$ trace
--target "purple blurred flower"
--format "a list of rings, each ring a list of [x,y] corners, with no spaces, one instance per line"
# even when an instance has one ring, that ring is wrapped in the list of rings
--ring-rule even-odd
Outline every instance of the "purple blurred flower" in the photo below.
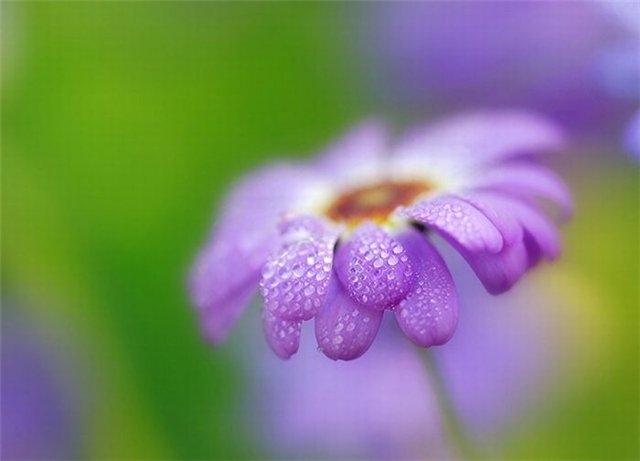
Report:
[[[542,258],[555,259],[560,253],[560,240],[555,226],[540,210],[533,199],[544,198],[558,204],[564,218],[571,213],[571,196],[562,180],[530,155],[538,152],[558,149],[562,144],[562,135],[544,120],[525,112],[472,113],[430,127],[415,129],[397,143],[389,156],[384,130],[374,122],[360,126],[309,164],[282,164],[262,169],[245,179],[232,193],[218,225],[199,257],[191,277],[191,295],[198,308],[206,335],[213,341],[223,340],[259,285],[264,299],[263,321],[269,346],[282,358],[289,358],[299,347],[302,322],[315,318],[315,333],[320,350],[331,359],[351,360],[365,353],[376,337],[385,310],[392,310],[402,331],[421,347],[443,344],[451,338],[458,319],[458,298],[453,280],[443,259],[427,237],[434,233],[442,237],[464,257],[489,292],[505,292]]]
[[[510,106],[526,107],[544,113],[572,130],[591,137],[595,134],[616,134],[637,105],[640,41],[621,21],[632,21],[640,15],[638,2],[563,2],[537,1],[417,2],[381,2],[361,5],[357,21],[361,24],[365,70],[374,84],[374,90],[388,102],[421,112],[463,109],[476,105],[497,107]],[[613,85],[619,90],[621,84],[634,93],[634,100],[611,93]],[[626,44],[624,57],[618,52],[621,44]],[[616,10],[617,17],[608,10]],[[613,5],[605,9],[604,3]]]
[[[601,1],[602,7],[616,17],[620,25],[627,28],[629,35],[623,40],[606,50],[601,59],[601,71],[603,84],[613,96],[631,101],[637,107],[640,101],[640,2],[623,2]],[[640,158],[640,111],[636,111],[624,131],[623,143],[625,148],[636,160]]]
[[[390,324],[385,324],[381,330],[379,338],[367,354],[358,360],[350,363],[332,362],[325,359],[310,342],[303,342],[295,364],[286,364],[265,350],[247,364],[247,372],[252,378],[256,403],[251,409],[255,428],[265,441],[265,445],[278,457],[296,459],[418,459],[428,452],[431,457],[448,458],[452,457],[444,440],[443,427],[435,394],[419,356],[414,349],[404,342]]]
[[[442,416],[431,381],[420,356],[402,337],[392,323],[384,324],[378,339],[365,356],[349,364],[325,361],[310,343],[303,343],[295,364],[286,364],[266,352],[261,352],[255,359],[245,364],[247,374],[252,377],[255,402],[247,409],[258,432],[277,458],[318,459],[454,459],[456,455],[443,432]],[[566,290],[566,283],[530,279],[504,296],[497,298],[486,295],[461,261],[453,257],[452,272],[458,281],[462,314],[457,334],[446,346],[433,351],[453,402],[468,433],[488,458],[499,459],[500,443],[506,433],[527,429],[535,411],[547,409],[544,404],[567,390],[558,384],[568,377],[584,378],[584,370],[580,364],[600,346],[600,337],[578,331],[590,331],[599,322],[593,318],[585,329],[589,295],[578,296]],[[247,335],[259,328],[252,323],[243,325]],[[567,331],[567,322],[582,327]]]
[[[640,160],[640,110],[633,118],[629,124],[626,130],[624,142],[627,150],[635,159]]]
[[[78,443],[75,441],[78,421],[72,411],[61,386],[54,375],[52,362],[47,353],[48,344],[45,344],[29,323],[15,313],[7,315],[7,306],[3,304],[2,329],[2,358],[1,415],[2,422],[1,441],[1,458],[15,460],[54,459],[69,459],[78,456]]]

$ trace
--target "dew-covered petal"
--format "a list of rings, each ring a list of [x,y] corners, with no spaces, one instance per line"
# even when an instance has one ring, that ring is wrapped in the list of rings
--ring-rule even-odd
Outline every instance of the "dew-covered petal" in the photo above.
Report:
[[[529,162],[520,162],[516,164],[507,165],[491,169],[478,175],[473,187],[500,191],[504,193],[529,199],[536,197],[549,200],[560,207],[563,219],[567,219],[573,213],[573,202],[571,194],[563,179],[550,169],[541,165]]]
[[[395,311],[395,315],[398,323],[403,332],[414,342],[423,347],[443,344],[451,338],[456,328],[458,315],[458,298],[454,282],[448,269],[441,256],[425,236],[415,230],[408,230],[397,237],[405,247],[415,268],[415,282],[406,299],[400,302]]]
[[[358,175],[358,171],[364,169],[377,168],[379,163],[385,152],[387,145],[387,133],[385,127],[379,121],[371,120],[363,123],[354,128],[342,138],[326,149],[324,153],[320,154],[314,165],[318,169],[331,176],[332,180],[340,181]]]
[[[336,240],[339,235],[343,230],[343,226],[334,223],[319,215],[292,213],[284,213],[281,217],[278,223],[278,230],[284,241],[291,240],[299,240],[308,237],[318,239],[331,239]]]
[[[338,246],[335,258],[335,265],[337,276],[351,299],[361,305],[380,310],[397,305],[407,294],[412,284],[413,278],[413,269],[403,246],[386,232],[379,227],[370,222],[366,222],[354,231],[352,235]]]
[[[399,144],[395,152],[400,156],[433,155],[430,153],[454,154],[471,163],[488,162],[526,154],[559,150],[564,146],[564,136],[557,126],[535,114],[512,110],[488,111],[465,114],[451,118],[437,124],[411,130]]]
[[[248,287],[257,288],[261,269],[271,252],[277,248],[279,239],[277,224],[282,212],[300,208],[301,201],[310,199],[324,183],[311,171],[295,165],[280,164],[257,171],[246,177],[237,184],[227,198],[225,205],[207,244],[198,256],[189,278],[190,295],[202,318],[207,337],[214,342],[223,341],[251,297],[244,294]]]
[[[300,344],[301,325],[301,321],[291,321],[282,319],[266,309],[263,309],[262,314],[263,327],[267,341],[273,351],[281,358],[287,359],[297,352]]]
[[[286,240],[282,247],[271,256],[264,267],[260,284],[261,292],[265,302],[265,309],[283,319],[290,320],[307,320],[313,317],[323,303],[326,296],[333,262],[333,250],[336,236],[329,230],[324,234],[319,235],[294,227],[289,229],[293,240]]]
[[[330,280],[328,295],[324,304],[318,312],[315,319],[315,333],[319,348],[326,356],[334,360],[351,360],[360,356],[369,349],[377,334],[383,315],[383,311],[377,311],[355,303],[344,290],[334,274]]]
[[[457,197],[449,195],[424,200],[405,208],[400,208],[397,212],[400,216],[414,220],[436,231],[456,247],[463,248],[468,251],[486,251],[496,253],[503,249],[504,241],[502,235],[495,226],[484,214],[471,204]]]

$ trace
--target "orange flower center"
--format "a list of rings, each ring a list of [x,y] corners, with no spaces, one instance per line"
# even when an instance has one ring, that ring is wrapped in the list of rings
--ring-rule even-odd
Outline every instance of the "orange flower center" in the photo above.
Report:
[[[332,220],[353,225],[367,219],[377,222],[384,221],[398,206],[409,205],[420,195],[430,190],[430,185],[421,181],[388,181],[361,187],[347,191],[336,198],[324,212]]]

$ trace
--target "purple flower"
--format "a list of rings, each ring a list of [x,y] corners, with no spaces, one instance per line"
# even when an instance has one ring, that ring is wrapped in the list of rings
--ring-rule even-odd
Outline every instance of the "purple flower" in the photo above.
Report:
[[[418,111],[467,108],[471,106],[525,107],[545,113],[576,133],[590,137],[617,133],[636,106],[638,90],[638,38],[622,22],[637,22],[638,2],[609,2],[498,1],[464,2],[381,2],[362,4],[355,20],[361,33],[359,52],[364,51],[364,69],[376,95],[384,98],[385,102]],[[632,99],[611,94],[612,89],[619,93],[622,86],[635,94]],[[625,54],[613,52],[622,42],[628,44]],[[616,10],[617,17],[609,10]]]
[[[640,110],[633,118],[629,124],[626,130],[624,142],[627,150],[636,160],[640,160]]]
[[[543,258],[554,259],[561,253],[557,228],[534,201],[541,197],[558,205],[563,218],[571,214],[571,195],[561,179],[531,156],[537,152],[560,149],[563,139],[555,127],[534,115],[516,112],[467,114],[433,126],[415,129],[389,149],[383,128],[375,123],[363,124],[308,164],[279,164],[259,170],[235,187],[209,241],[197,261],[191,277],[191,296],[199,311],[205,335],[215,343],[224,339],[259,285],[264,300],[263,325],[270,347],[283,359],[298,351],[302,322],[315,318],[315,334],[320,350],[331,359],[351,360],[360,356],[372,345],[385,312],[391,310],[404,334],[421,347],[444,344],[452,337],[458,318],[458,300],[455,284],[443,259],[430,240],[433,235],[443,238],[464,257],[489,292],[503,293]]]
[[[255,430],[278,459],[454,459],[456,454],[443,431],[442,417],[430,376],[426,371],[420,355],[403,340],[392,323],[382,327],[378,338],[367,354],[355,362],[335,363],[323,359],[308,342],[302,344],[294,364],[284,363],[265,351],[242,363],[251,384],[252,404],[246,409]],[[583,383],[594,380],[587,371],[594,350],[602,350],[602,336],[593,334],[593,328],[601,319],[593,318],[592,293],[572,293],[567,288],[567,272],[561,272],[561,278],[533,277],[498,299],[484,293],[462,262],[453,257],[451,269],[458,282],[462,313],[457,333],[447,346],[434,351],[452,400],[468,433],[488,458],[504,458],[504,453],[495,452],[506,434],[530,429],[531,416],[567,392],[575,392],[575,387],[561,385],[569,377]],[[247,321],[241,327],[247,335],[258,330],[257,322]],[[581,327],[567,330],[567,322]],[[543,417],[537,424],[547,424]]]
[[[307,342],[302,344],[294,366],[290,366],[265,351],[245,363],[247,375],[251,377],[251,396],[257,404],[251,406],[251,424],[264,443],[277,459],[423,459],[427,452],[430,458],[450,459],[454,456],[447,445],[435,392],[425,371],[419,355],[403,341],[391,325],[384,325],[376,342],[366,355],[354,362],[344,363],[327,361]],[[256,330],[252,324],[247,333]]]
[[[25,316],[19,314],[14,305],[4,303],[3,310],[1,335],[2,339],[1,388],[0,396],[1,404],[1,437],[0,458],[15,460],[58,459],[73,459],[79,456],[79,445],[74,441],[78,438],[79,421],[73,404],[60,376],[60,364],[54,360],[50,353],[56,350]]]

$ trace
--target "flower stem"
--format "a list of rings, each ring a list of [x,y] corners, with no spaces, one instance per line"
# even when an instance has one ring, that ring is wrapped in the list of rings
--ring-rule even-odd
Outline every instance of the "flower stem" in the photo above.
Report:
[[[455,450],[461,459],[478,459],[479,455],[471,439],[470,435],[464,426],[459,415],[436,359],[429,349],[424,349],[423,358],[428,377],[430,379],[440,410],[444,427],[444,431],[449,441],[450,446]]]

